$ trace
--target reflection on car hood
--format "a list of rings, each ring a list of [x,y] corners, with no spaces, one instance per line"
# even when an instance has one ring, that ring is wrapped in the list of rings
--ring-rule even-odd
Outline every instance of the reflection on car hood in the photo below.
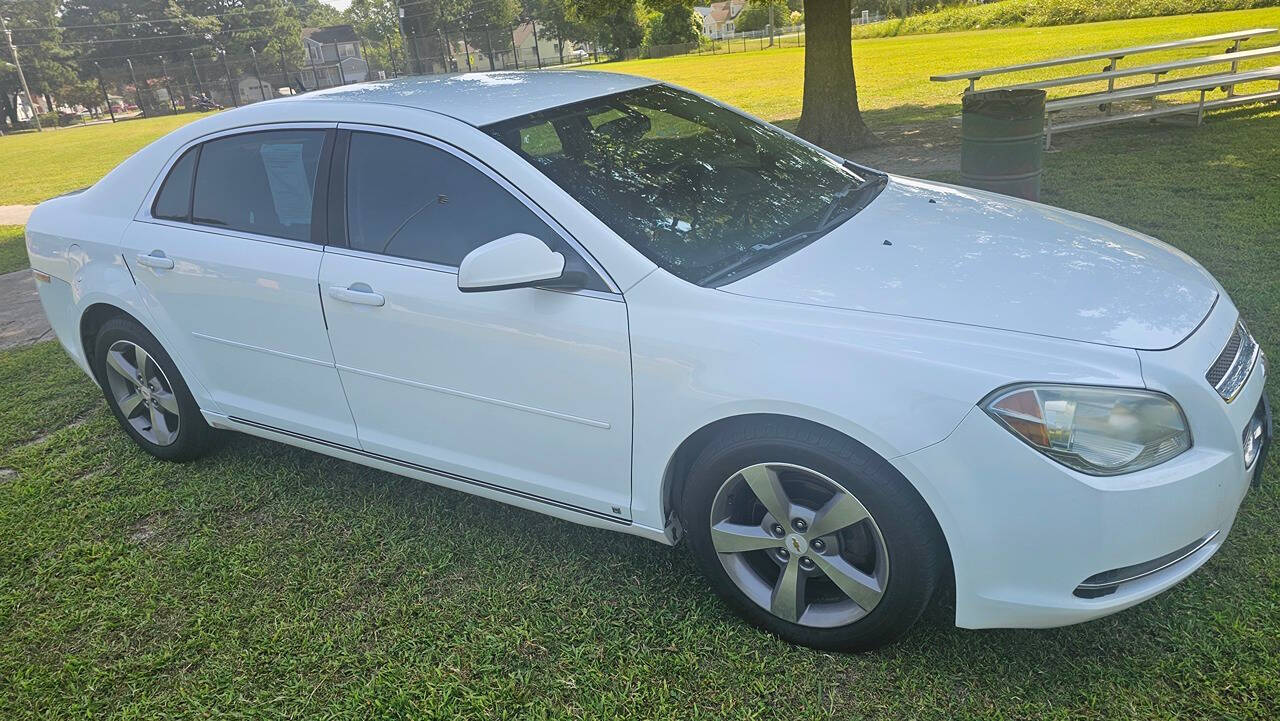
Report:
[[[754,297],[974,325],[1138,349],[1164,349],[1180,343],[1206,317],[1217,298],[1218,284],[1190,257],[1159,241],[1101,220],[1000,195],[893,176],[886,190],[858,215],[805,248],[720,290]]]

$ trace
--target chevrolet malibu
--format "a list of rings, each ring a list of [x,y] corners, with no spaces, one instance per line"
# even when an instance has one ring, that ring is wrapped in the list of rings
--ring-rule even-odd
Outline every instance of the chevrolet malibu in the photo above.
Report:
[[[92,187],[39,205],[26,230],[41,302],[64,349],[100,386],[123,430],[147,453],[176,462],[199,457],[216,429],[240,431],[582,523],[673,544],[685,539],[713,589],[748,621],[794,642],[822,648],[865,649],[888,643],[909,628],[939,589],[955,586],[955,622],[963,628],[1060,626],[1095,618],[1137,604],[1188,577],[1222,546],[1250,483],[1259,478],[1271,432],[1262,355],[1223,288],[1191,258],[1152,238],[1082,215],[978,191],[887,175],[850,162],[708,98],[643,78],[586,71],[482,74],[368,83],[257,104],[196,121],[143,148]]]

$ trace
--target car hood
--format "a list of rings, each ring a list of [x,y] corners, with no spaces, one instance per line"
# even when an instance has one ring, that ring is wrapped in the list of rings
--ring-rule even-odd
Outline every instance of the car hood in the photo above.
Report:
[[[812,243],[760,271],[719,288],[724,291],[759,298],[965,324],[1136,349],[1164,349],[1178,344],[1200,324],[1217,300],[1218,283],[1190,257],[1158,240],[1098,219],[1000,195],[893,176],[879,196],[856,216]]]

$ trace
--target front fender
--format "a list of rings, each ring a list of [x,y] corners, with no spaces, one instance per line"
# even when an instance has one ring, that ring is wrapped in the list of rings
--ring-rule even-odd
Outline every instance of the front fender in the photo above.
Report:
[[[1001,386],[1020,381],[1067,382],[1136,387],[1143,384],[1136,352],[1131,350],[962,325],[752,298],[694,286],[658,270],[626,293],[632,343],[634,402],[633,517],[638,523],[661,528],[666,515],[664,481],[675,453],[696,431],[724,418],[761,413],[793,417],[824,425],[854,439],[889,461],[945,440],[984,396]],[[938,493],[913,481],[921,495],[933,506]],[[927,479],[935,485],[946,479]]]

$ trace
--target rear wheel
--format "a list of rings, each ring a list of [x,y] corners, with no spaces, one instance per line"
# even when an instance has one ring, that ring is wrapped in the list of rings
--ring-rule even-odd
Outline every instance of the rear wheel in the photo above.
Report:
[[[194,459],[207,451],[211,433],[185,383],[171,359],[156,339],[139,324],[130,319],[116,318],[106,322],[99,331],[95,343],[94,368],[109,405],[120,424],[139,446],[154,456],[165,460],[182,461]]]
[[[692,550],[715,590],[749,621],[792,642],[823,649],[872,649],[895,640],[917,620],[932,596],[945,554],[936,524],[923,500],[895,469],[869,449],[833,431],[795,422],[754,420],[713,440],[693,463],[684,494],[682,514]]]

